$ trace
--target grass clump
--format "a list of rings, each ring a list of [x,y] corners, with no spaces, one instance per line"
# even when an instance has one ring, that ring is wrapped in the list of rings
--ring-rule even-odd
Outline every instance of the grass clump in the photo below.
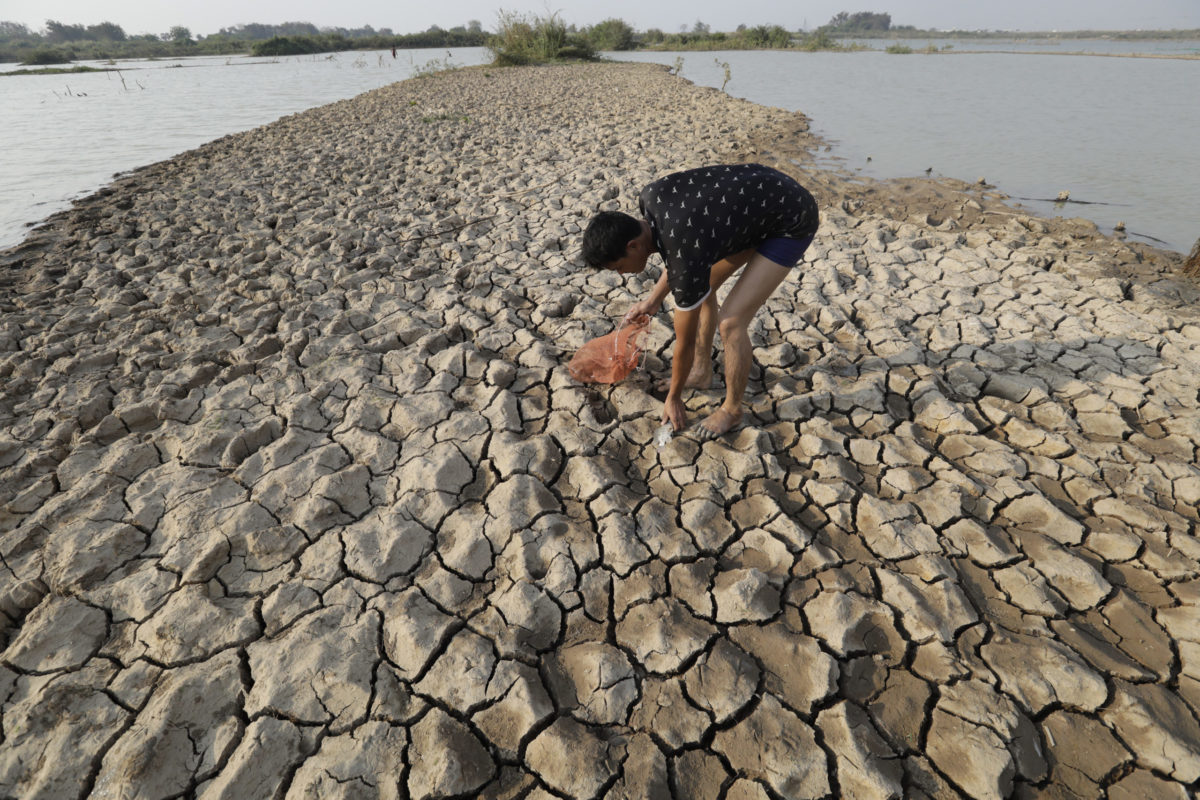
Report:
[[[893,44],[886,47],[886,52],[892,54],[910,54],[914,51],[910,46],[898,44]]]
[[[34,75],[67,74],[97,72],[110,72],[116,70],[105,70],[83,65],[75,65],[70,67],[44,67],[33,69],[26,69],[14,70],[6,72],[0,72],[0,77],[4,77],[18,75]]]
[[[445,59],[434,58],[429,60],[422,65],[414,65],[413,70],[413,78],[427,78],[442,72],[458,69],[460,66],[452,62],[449,58]]]
[[[514,66],[545,63],[568,59],[590,59],[595,57],[595,50],[586,38],[568,32],[567,27],[556,12],[543,16],[513,12],[499,11],[497,33],[490,38],[487,45],[493,56],[493,66]]]

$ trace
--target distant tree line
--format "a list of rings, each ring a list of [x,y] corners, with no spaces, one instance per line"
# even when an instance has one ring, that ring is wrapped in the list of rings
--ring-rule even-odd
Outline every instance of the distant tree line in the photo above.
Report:
[[[48,19],[43,30],[34,32],[22,23],[0,20],[0,62],[21,62],[29,64],[58,64],[73,61],[253,53],[255,45],[281,38],[268,54],[327,52],[337,50],[484,46],[489,35],[476,20],[447,30],[434,26],[424,32],[398,35],[388,28],[320,28],[308,22],[288,22],[277,24],[254,23],[223,28],[217,34],[196,37],[185,26],[175,26],[161,34],[127,34],[120,25],[110,22],[87,26],[67,24]]]
[[[683,50],[804,49],[808,50],[843,49],[843,45],[831,36],[825,27],[810,33],[792,32],[779,25],[740,26],[732,32],[713,31],[710,26],[700,20],[676,33],[667,33],[656,27],[640,33],[622,19],[611,18],[584,28],[563,24],[556,12],[543,17],[516,13],[501,14],[498,31],[487,43],[497,65],[539,63],[570,58],[591,58],[598,51],[623,51],[641,49],[674,51]]]
[[[477,20],[447,30],[434,25],[424,32],[398,35],[387,28],[320,28],[308,22],[254,23],[224,27],[214,34],[195,37],[182,25],[161,34],[127,35],[119,25],[109,22],[89,26],[65,24],[49,19],[43,32],[33,32],[21,23],[0,22],[0,61],[51,64],[79,60],[249,53],[262,56],[277,56],[361,49],[415,48],[488,46],[512,34],[512,20],[501,11],[497,34],[488,33]],[[553,32],[559,47],[575,57],[591,57],[596,51],[624,51],[638,49],[683,50],[749,49],[801,47],[819,49],[840,47],[829,35],[829,25],[812,34],[794,33],[779,25],[740,25],[732,32],[714,31],[700,20],[674,34],[653,28],[640,33],[622,19],[611,18],[583,28],[565,24],[553,14],[552,25],[539,18],[523,21],[540,35]],[[840,14],[852,25],[879,24],[875,18],[882,17],[885,25],[891,24],[889,14]]]
[[[252,42],[249,51],[256,56],[277,56],[309,54],[355,50],[439,48],[484,47],[488,34],[438,29],[419,33],[395,35],[391,34],[360,35],[352,36],[341,33],[326,33],[273,36],[269,39]]]
[[[777,24],[752,26],[740,25],[732,32],[712,31],[708,24],[698,21],[689,28],[677,33],[668,33],[656,28],[651,28],[638,37],[638,45],[644,49],[665,50],[714,50],[783,49],[798,45],[806,37],[800,33],[794,33]]]
[[[890,13],[842,11],[814,31],[791,31],[779,25],[740,25],[732,32],[715,31],[700,19],[671,33],[655,28],[639,32],[622,19],[612,18],[581,28],[563,23],[556,15],[526,18],[500,12],[496,34],[487,32],[477,19],[446,30],[436,25],[421,33],[395,34],[391,29],[318,27],[309,22],[253,23],[226,27],[209,36],[194,36],[188,28],[177,25],[162,33],[129,35],[116,23],[108,22],[84,26],[47,19],[44,30],[34,31],[18,22],[0,21],[0,62],[18,61],[30,64],[59,64],[71,61],[251,53],[265,57],[361,49],[490,47],[511,53],[516,62],[526,58],[541,59],[526,52],[533,36],[549,37],[536,45],[537,52],[562,51],[572,57],[591,57],[597,51],[657,50],[844,49],[841,39],[866,38],[928,37],[973,39],[1019,36],[1026,39],[1049,38],[1110,38],[1117,39],[1200,38],[1200,31],[1086,31],[1042,33],[991,31],[932,31],[893,25]]]

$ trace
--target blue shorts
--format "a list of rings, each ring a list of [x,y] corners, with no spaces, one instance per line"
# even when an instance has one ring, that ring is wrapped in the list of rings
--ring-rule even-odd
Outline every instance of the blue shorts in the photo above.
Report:
[[[778,237],[766,240],[756,248],[757,253],[782,266],[790,268],[799,262],[815,237],[809,236],[801,239]]]

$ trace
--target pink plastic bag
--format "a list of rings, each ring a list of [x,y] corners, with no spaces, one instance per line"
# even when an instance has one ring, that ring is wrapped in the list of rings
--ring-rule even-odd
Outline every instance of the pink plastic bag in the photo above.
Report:
[[[626,325],[624,323],[611,333],[586,342],[569,362],[568,369],[572,377],[583,383],[615,383],[624,379],[638,367],[643,351],[641,343],[649,324],[649,317],[642,316]]]

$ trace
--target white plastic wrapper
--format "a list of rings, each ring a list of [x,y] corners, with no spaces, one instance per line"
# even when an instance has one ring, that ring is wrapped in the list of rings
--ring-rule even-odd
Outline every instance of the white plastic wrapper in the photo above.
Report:
[[[672,429],[669,423],[660,426],[656,431],[654,439],[656,447],[660,451],[669,441],[672,435]]]

